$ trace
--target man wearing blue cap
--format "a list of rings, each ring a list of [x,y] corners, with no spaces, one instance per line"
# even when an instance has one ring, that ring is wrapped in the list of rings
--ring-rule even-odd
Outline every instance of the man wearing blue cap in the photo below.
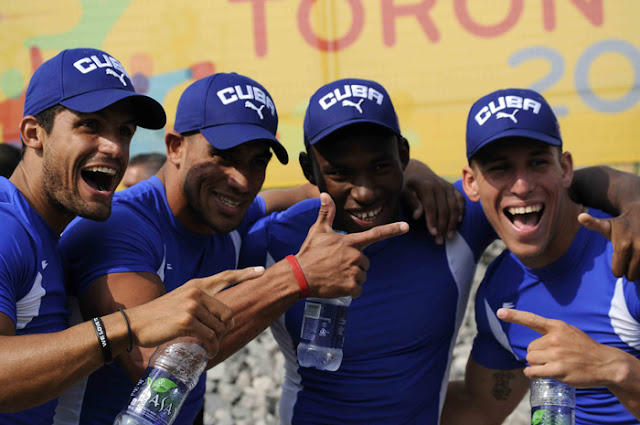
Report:
[[[437,424],[447,383],[452,351],[465,309],[476,265],[482,252],[496,236],[479,205],[467,199],[464,218],[455,235],[439,246],[419,223],[413,223],[407,234],[369,246],[364,252],[371,261],[362,295],[350,304],[341,367],[333,372],[300,367],[296,360],[296,348],[299,343],[304,312],[304,302],[297,302],[271,326],[285,359],[285,377],[280,404],[282,424]],[[343,79],[324,85],[312,95],[304,119],[304,136],[306,151],[299,159],[308,180],[331,195],[337,205],[334,229],[353,234],[400,219],[410,219],[398,199],[403,183],[403,171],[409,160],[409,146],[401,134],[393,104],[384,87],[374,81],[358,79]],[[257,222],[245,237],[240,264],[269,265],[298,250],[319,208],[318,200],[306,200],[282,213],[276,213]],[[462,182],[455,182],[456,189],[462,191]]]
[[[490,266],[478,291],[476,302],[476,314],[478,331],[467,367],[464,383],[452,383],[443,414],[443,424],[462,424],[473,423],[500,424],[522,399],[529,387],[529,378],[551,377],[576,387],[576,424],[637,424],[640,413],[640,281],[614,276],[612,266],[613,247],[610,228],[603,226],[597,233],[580,225],[611,217],[602,211],[591,209],[588,213],[568,195],[573,173],[572,158],[570,152],[562,152],[562,139],[557,119],[545,99],[533,90],[509,89],[494,92],[478,100],[470,110],[467,126],[467,155],[470,165],[463,168],[463,186],[472,201],[481,201],[488,219],[508,248]]]
[[[63,51],[40,66],[33,75],[26,93],[24,115],[19,127],[24,147],[24,156],[10,179],[0,178],[0,219],[3,235],[0,239],[0,370],[0,424],[49,424],[53,421],[58,395],[75,383],[135,344],[152,347],[182,335],[199,335],[213,352],[217,350],[218,340],[230,325],[233,311],[211,296],[223,286],[259,275],[260,270],[232,273],[190,284],[184,291],[169,295],[145,306],[116,312],[67,329],[66,290],[58,243],[59,234],[77,214],[92,220],[104,220],[110,215],[112,195],[127,165],[129,144],[137,126],[155,129],[162,128],[166,120],[163,108],[151,98],[137,94],[120,62],[105,52],[93,49],[73,49]],[[93,242],[100,246],[100,236]]]
[[[276,138],[277,114],[272,97],[262,85],[242,75],[220,73],[198,80],[186,89],[179,100],[174,129],[166,135],[167,161],[157,175],[115,195],[112,216],[102,223],[81,219],[71,224],[62,237],[61,245],[69,266],[70,278],[77,292],[86,317],[115,311],[120,306],[132,307],[178,288],[190,279],[236,268],[241,242],[250,224],[274,209],[274,204],[257,195],[262,185],[272,150],[282,163],[288,162],[287,152]],[[325,193],[320,212],[316,211],[317,222],[297,254],[275,265],[261,279],[244,282],[217,295],[220,300],[233,309],[235,325],[225,338],[217,356],[211,360],[210,366],[220,362],[256,336],[302,296],[358,296],[365,278],[368,260],[360,252],[369,244],[407,231],[407,223],[394,223],[357,235],[338,235],[331,231],[333,204]],[[117,363],[105,366],[90,377],[79,407],[79,424],[109,424],[127,402],[134,384],[145,368],[152,350],[136,350],[120,357]],[[204,374],[176,417],[175,424],[191,424],[203,403],[205,380]],[[94,244],[99,236],[102,246]]]

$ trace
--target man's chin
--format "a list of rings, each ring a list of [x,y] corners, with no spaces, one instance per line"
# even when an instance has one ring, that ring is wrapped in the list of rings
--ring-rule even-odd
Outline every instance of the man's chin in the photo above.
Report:
[[[78,216],[92,220],[100,222],[107,220],[111,214],[111,205],[109,204],[108,206],[102,205],[96,206],[92,208],[88,208],[80,210],[75,212]]]

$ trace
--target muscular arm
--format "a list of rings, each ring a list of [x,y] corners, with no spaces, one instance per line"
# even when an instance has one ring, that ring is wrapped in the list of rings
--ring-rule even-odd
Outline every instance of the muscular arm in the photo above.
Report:
[[[320,194],[318,188],[310,183],[306,183],[297,187],[288,189],[274,189],[263,191],[260,194],[265,201],[266,207],[266,216],[274,212],[282,211],[304,200],[312,198],[317,198]]]
[[[597,231],[612,242],[614,249],[611,266],[613,274],[617,277],[626,276],[629,281],[637,281],[640,277],[640,178],[634,175],[614,170],[608,167],[590,167],[575,172],[571,189],[573,198],[584,204],[605,211],[615,217],[608,219],[598,219],[584,213],[578,216],[579,222],[588,229]]]
[[[640,202],[640,177],[629,173],[621,172],[605,166],[598,166],[575,170],[571,188],[571,192],[572,196],[576,201],[588,206],[602,210],[612,215],[617,215],[625,210],[624,209],[634,203]]]
[[[492,370],[482,366],[470,358],[467,364],[466,373],[464,382],[458,381],[450,382],[442,414],[441,425],[460,425],[473,424],[494,425],[502,424],[509,414],[515,409],[526,393],[529,387],[529,379],[524,376],[521,369],[507,370]]]
[[[0,356],[2,363],[0,370],[0,412],[14,412],[37,406],[58,396],[77,382],[104,364],[102,352],[92,324],[87,322],[81,324],[60,332],[45,334],[15,336],[15,325],[9,317],[0,312]],[[127,328],[122,315],[117,313],[101,317],[114,355],[125,351],[129,344]]]
[[[156,274],[144,272],[136,273],[117,273],[101,276],[92,283],[82,295],[80,302],[82,313],[85,320],[91,317],[110,313],[115,311],[119,308],[129,308],[141,305],[162,296],[166,292],[163,283]],[[131,353],[124,352],[115,359],[126,372],[132,381],[136,383],[144,371],[155,348],[134,347]]]

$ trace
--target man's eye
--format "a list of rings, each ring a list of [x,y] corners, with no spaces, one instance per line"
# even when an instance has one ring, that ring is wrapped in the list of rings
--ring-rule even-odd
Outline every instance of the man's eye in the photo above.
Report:
[[[89,130],[95,130],[98,128],[98,124],[97,121],[93,120],[84,120],[86,121],[82,121],[80,124],[81,127]]]
[[[135,130],[128,126],[125,126],[121,127],[119,132],[122,137],[129,138],[133,137]]]
[[[380,164],[376,164],[375,169],[376,172],[378,173],[382,173],[386,171],[390,168],[390,164],[386,163],[382,163]]]

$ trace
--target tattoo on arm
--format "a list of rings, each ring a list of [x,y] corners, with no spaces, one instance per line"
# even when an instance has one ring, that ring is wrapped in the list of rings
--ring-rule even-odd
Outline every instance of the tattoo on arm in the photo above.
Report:
[[[515,374],[511,371],[506,370],[504,371],[500,371],[493,374],[493,378],[494,384],[491,392],[493,396],[496,400],[500,400],[504,401],[508,399],[512,391],[510,381],[515,378]]]

